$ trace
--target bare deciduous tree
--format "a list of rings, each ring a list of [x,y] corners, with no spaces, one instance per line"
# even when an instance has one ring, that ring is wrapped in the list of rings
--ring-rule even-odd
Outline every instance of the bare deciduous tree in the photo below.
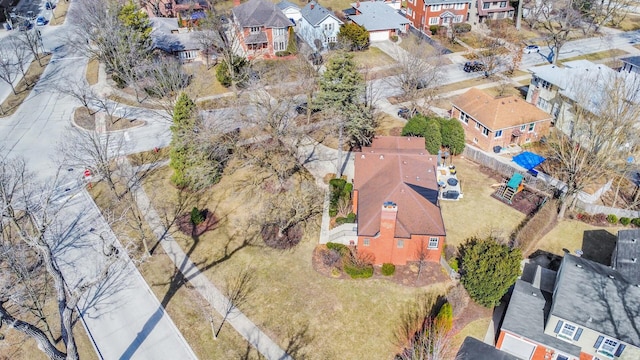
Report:
[[[405,98],[411,102],[412,111],[416,110],[418,98],[424,98],[427,104],[432,99],[435,94],[437,87],[441,84],[443,77],[440,69],[443,64],[442,56],[439,52],[433,53],[428,52],[427,48],[418,43],[407,51],[399,54],[399,59],[398,64],[399,72],[392,80],[393,84],[402,90]]]
[[[226,278],[223,290],[223,294],[225,297],[223,305],[222,320],[216,331],[214,333],[214,339],[217,339],[222,328],[228,319],[234,315],[234,311],[239,307],[245,305],[252,295],[255,288],[255,272],[250,268],[245,268]]]

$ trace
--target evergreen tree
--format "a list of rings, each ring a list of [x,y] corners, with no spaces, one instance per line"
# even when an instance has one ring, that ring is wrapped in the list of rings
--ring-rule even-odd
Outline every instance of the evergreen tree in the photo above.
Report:
[[[289,27],[288,36],[288,42],[286,50],[288,54],[293,55],[297,54],[296,34],[295,33],[293,27]]]
[[[174,171],[171,180],[176,186],[183,188],[189,186],[189,182],[187,176],[187,171],[190,164],[192,148],[190,146],[190,139],[195,127],[195,104],[186,93],[182,93],[179,97],[175,105],[173,115],[173,124],[170,128],[173,134],[171,143],[170,160],[170,166]]]
[[[465,145],[465,136],[464,129],[460,121],[456,119],[450,119],[440,118],[440,125],[442,141],[442,146],[449,148],[452,155],[457,155],[462,153],[464,149]]]
[[[121,7],[117,18],[122,22],[123,25],[136,31],[140,36],[139,43],[145,44],[149,42],[152,29],[150,21],[147,12],[140,9],[136,4],[131,1]]]
[[[219,82],[225,87],[229,87],[234,84],[238,85],[242,85],[247,79],[247,73],[248,61],[244,57],[236,56],[234,54],[232,61],[232,68],[230,68],[225,58],[218,66],[216,70],[216,77]]]
[[[362,26],[352,22],[350,22],[341,26],[340,30],[338,34],[338,38],[341,43],[346,43],[350,50],[355,51],[360,51],[366,49],[369,45],[369,32]]]
[[[479,304],[489,308],[498,305],[502,297],[515,282],[520,274],[520,263],[522,259],[521,251],[499,243],[492,236],[482,240],[474,236],[460,246],[461,266],[461,282],[473,300]]]
[[[408,120],[408,121],[403,128],[401,135],[404,136],[411,136],[424,137],[427,126],[427,122],[425,117],[421,115],[417,115]]]

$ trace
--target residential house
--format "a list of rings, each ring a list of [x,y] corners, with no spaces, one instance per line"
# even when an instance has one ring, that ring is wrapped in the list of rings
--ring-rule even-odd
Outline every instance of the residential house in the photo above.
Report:
[[[268,58],[275,57],[277,52],[286,50],[288,44],[289,34],[289,28],[292,27],[292,23],[275,4],[267,0],[250,0],[246,2],[236,6],[232,9],[233,19],[237,35],[238,41],[249,58],[263,57]]]
[[[397,36],[408,32],[410,21],[384,2],[382,1],[360,1],[351,4],[354,15],[348,15],[348,19],[359,25],[364,27],[369,33],[369,38],[371,42],[388,40],[392,36]]]
[[[633,56],[629,57],[621,58],[620,60],[623,64],[619,71],[623,72],[632,73],[630,72],[640,73],[640,56]]]
[[[487,20],[513,19],[515,10],[508,0],[501,0],[497,1],[487,0],[476,0],[478,22],[483,23]]]
[[[430,35],[430,26],[449,26],[456,23],[460,23],[468,21],[468,14],[471,0],[407,0],[407,5],[406,16],[411,22],[414,27]]]
[[[301,9],[302,17],[299,24],[298,33],[314,51],[320,51],[328,48],[329,44],[337,42],[337,36],[343,23],[335,14],[323,7],[315,1],[311,1]]]
[[[144,1],[145,8],[150,17],[178,17],[179,15],[184,18],[188,18],[192,13],[206,10],[209,8],[207,0],[152,0],[150,1]]]
[[[176,56],[182,62],[188,62],[197,61],[206,62],[205,56],[201,45],[197,38],[197,32],[184,28],[178,28],[177,23],[177,19],[173,18],[166,18],[156,17],[150,19],[152,29],[151,36],[154,48],[161,50],[166,53]],[[209,59],[210,62],[215,60],[216,57]]]
[[[548,135],[551,124],[551,116],[547,113],[526,102],[525,100],[513,95],[509,96],[497,97],[492,96],[479,89],[472,88],[452,101],[452,117],[460,120],[463,124],[466,141],[488,152],[492,151],[497,146],[504,148],[511,144],[516,144],[520,145],[534,141],[538,141],[542,136]]]
[[[640,284],[640,229],[634,229],[632,230],[622,230],[618,231],[616,246],[613,252],[611,260],[612,267],[620,273],[627,282],[634,284]]]
[[[370,147],[364,147],[361,152],[355,154],[355,168],[353,206],[357,217],[357,244],[359,251],[366,251],[375,255],[375,264],[390,263],[401,265],[421,259],[439,263],[444,245],[446,234],[438,200],[438,186],[436,176],[437,156],[431,155],[425,150],[425,139],[418,137],[375,137]]]
[[[301,11],[300,7],[286,0],[281,0],[276,6],[283,12],[286,17],[292,21],[292,23],[297,24],[300,20],[302,18]]]
[[[574,128],[574,114],[576,106],[596,115],[614,101],[620,101],[608,96],[616,88],[621,92],[625,92],[627,97],[626,102],[639,103],[638,92],[634,90],[640,81],[639,75],[635,72],[618,72],[605,65],[592,63],[586,59],[567,62],[560,66],[554,64],[536,67],[529,69],[532,75],[526,99],[539,108],[551,114],[555,125],[566,134],[574,134],[576,138],[588,136],[588,130]],[[625,91],[624,87],[628,87]]]
[[[497,349],[492,346],[472,337],[467,336],[464,340],[456,355],[454,360],[519,360],[517,357]]]
[[[640,306],[640,288],[634,283],[629,283],[620,272],[605,265],[566,253],[557,272],[537,267],[534,278],[518,280],[514,287],[499,334],[496,348],[526,360],[605,360],[616,359],[625,360],[640,359],[640,320],[638,313]]]

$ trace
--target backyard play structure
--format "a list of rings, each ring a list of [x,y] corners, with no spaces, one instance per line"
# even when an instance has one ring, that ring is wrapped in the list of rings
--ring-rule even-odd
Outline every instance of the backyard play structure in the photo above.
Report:
[[[524,189],[524,185],[523,181],[524,177],[521,173],[514,173],[512,177],[508,181],[504,181],[499,188],[496,195],[503,200],[511,204],[515,195]]]

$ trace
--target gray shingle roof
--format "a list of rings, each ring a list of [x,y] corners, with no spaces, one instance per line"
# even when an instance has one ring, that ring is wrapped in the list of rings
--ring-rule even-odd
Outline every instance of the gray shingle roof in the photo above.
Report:
[[[240,26],[244,28],[249,27],[256,27],[279,28],[292,26],[290,20],[283,14],[281,10],[277,8],[275,4],[265,0],[250,0],[233,8],[232,11]]]
[[[499,350],[494,347],[472,337],[466,337],[463,342],[454,360],[518,360],[518,358],[503,351]]]
[[[401,15],[394,9],[383,2],[373,1],[366,1],[358,3],[353,3],[351,4],[353,8],[357,8],[361,13],[360,15],[352,15],[348,17],[357,24],[362,26],[369,31],[374,31],[396,29],[404,29],[404,25],[410,22],[407,18]]]
[[[625,63],[628,63],[634,66],[640,66],[640,56],[631,56],[633,57],[629,57],[621,58],[620,60]]]
[[[299,10],[300,10],[300,7],[286,0],[281,0],[276,6],[282,11],[288,8],[293,8]]]
[[[177,19],[173,18],[167,18],[155,17],[150,19],[152,29],[151,36],[154,47],[170,53],[187,50],[200,50],[201,46],[196,37],[197,32],[193,31],[189,32],[175,33],[171,31],[178,31],[177,23]]]
[[[302,17],[309,23],[313,26],[319,25],[325,19],[330,16],[337,20],[341,24],[343,23],[331,12],[316,2],[315,1],[311,1],[302,8],[301,13]]]
[[[426,5],[449,4],[464,3],[471,3],[471,0],[426,0],[424,1]]]
[[[616,247],[612,255],[611,264],[626,280],[632,284],[636,285],[640,284],[640,229],[634,229],[632,230],[620,230],[618,233]]]
[[[640,346],[640,287],[628,283],[618,271],[604,265],[568,254],[565,254],[556,282],[556,292],[551,312],[554,315],[584,327],[615,338],[631,345]]]
[[[579,357],[581,348],[577,346],[561,340],[555,337],[544,334],[545,325],[551,303],[551,293],[543,291],[529,283],[522,280],[518,280],[515,285],[502,325],[502,329],[524,337],[528,339],[559,351]]]

